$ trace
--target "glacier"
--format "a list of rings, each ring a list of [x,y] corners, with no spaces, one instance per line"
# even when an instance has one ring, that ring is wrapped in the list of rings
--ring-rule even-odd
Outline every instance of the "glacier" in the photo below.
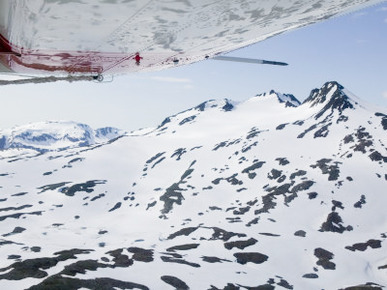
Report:
[[[386,146],[387,112],[385,108],[371,107],[337,82],[329,82],[314,90],[301,105],[293,96],[272,91],[241,102],[226,100],[212,100],[167,118],[157,128],[132,132],[115,131],[104,140],[83,146],[77,141],[71,147],[66,139],[64,147],[54,143],[52,150],[46,140],[28,138],[30,147],[35,141],[35,150],[23,155],[28,148],[18,148],[19,155],[6,153],[11,148],[0,150],[0,288],[6,289],[278,289],[381,289],[387,285],[387,266],[386,243],[387,234],[386,189]],[[62,132],[60,123],[49,136]]]

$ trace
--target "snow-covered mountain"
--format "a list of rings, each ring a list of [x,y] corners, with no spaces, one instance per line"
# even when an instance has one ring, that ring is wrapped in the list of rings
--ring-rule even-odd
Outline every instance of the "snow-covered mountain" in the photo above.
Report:
[[[272,91],[239,103],[228,100],[208,101],[196,107],[167,118],[153,131],[132,133],[97,146],[72,148],[61,151],[51,151],[28,158],[3,157],[0,161],[0,289],[348,289],[381,289],[387,285],[387,254],[386,249],[387,227],[387,194],[386,147],[387,113],[385,108],[371,109],[336,82],[328,82],[321,89],[312,91],[310,97],[300,106],[293,96]]]
[[[64,121],[50,121],[46,122],[39,122],[13,128],[8,130],[0,131],[0,150],[16,149],[19,150],[28,149],[34,153],[38,152],[43,153],[48,151],[63,150],[75,147],[81,147],[94,145],[107,142],[125,134],[125,132],[115,128],[109,127],[93,130],[90,126],[80,123]]]

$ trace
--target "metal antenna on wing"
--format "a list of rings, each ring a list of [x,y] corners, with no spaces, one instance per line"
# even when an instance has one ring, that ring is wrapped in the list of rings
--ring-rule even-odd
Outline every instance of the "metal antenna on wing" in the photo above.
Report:
[[[281,66],[287,66],[288,64],[283,62],[271,61],[258,59],[246,58],[235,57],[225,56],[216,56],[211,59],[216,60],[228,61],[245,63],[260,64],[278,65]]]

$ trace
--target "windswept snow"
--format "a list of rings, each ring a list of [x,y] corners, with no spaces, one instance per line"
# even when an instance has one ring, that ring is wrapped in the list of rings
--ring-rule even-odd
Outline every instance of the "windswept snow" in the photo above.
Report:
[[[380,289],[387,284],[387,265],[386,244],[387,232],[386,191],[386,149],[387,111],[382,108],[375,110],[355,99],[337,82],[328,82],[321,89],[313,91],[307,101],[298,106],[294,97],[274,92],[254,97],[240,104],[227,100],[210,101],[168,118],[155,129],[126,135],[96,146],[76,147],[35,155],[7,157],[3,150],[0,171],[0,289],[44,289],[57,287],[99,289],[259,289],[341,289],[368,284],[356,289]]]

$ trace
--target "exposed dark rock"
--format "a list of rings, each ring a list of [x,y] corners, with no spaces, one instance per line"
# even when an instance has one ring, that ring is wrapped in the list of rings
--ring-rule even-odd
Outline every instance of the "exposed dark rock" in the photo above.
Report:
[[[354,140],[353,135],[346,135],[343,140],[344,142],[344,144],[351,143],[349,142],[354,142]]]
[[[267,261],[269,257],[263,254],[256,252],[241,252],[237,253],[234,253],[234,257],[238,258],[237,259],[237,262],[241,264],[245,264],[249,262],[256,264],[260,264],[265,262]]]
[[[332,206],[332,211],[335,211],[336,209],[337,208],[344,209],[344,207],[342,203],[342,202],[334,200],[332,200],[333,208]]]
[[[383,290],[383,288],[385,288],[380,285],[373,283],[365,283],[367,284],[363,284],[355,286],[348,287],[340,289],[338,290]]]
[[[302,230],[299,230],[294,233],[295,236],[304,237],[306,236],[306,232]]]
[[[15,263],[6,268],[0,269],[0,272],[4,272],[10,269],[12,270],[4,274],[0,275],[0,279],[13,280],[20,280],[28,277],[35,278],[43,278],[47,276],[47,272],[43,271],[44,269],[48,269],[55,266],[58,262],[58,260],[54,258],[40,258],[36,259],[30,259]]]
[[[229,250],[233,249],[235,247],[242,250],[247,247],[251,246],[257,243],[259,241],[255,240],[257,239],[251,238],[250,239],[241,241],[237,241],[229,242],[224,243],[224,247]]]
[[[381,241],[379,240],[371,239],[364,243],[358,243],[354,244],[351,246],[346,246],[345,248],[352,251],[357,251],[355,250],[361,251],[365,251],[367,248],[368,247],[375,249],[376,248],[381,248]]]
[[[262,285],[251,287],[239,285],[242,287],[249,290],[271,290],[275,289],[275,286],[269,284],[266,284]]]
[[[247,145],[243,146],[241,151],[243,152],[241,153],[245,153],[253,148],[253,147],[258,145],[258,141],[256,141],[252,143]]]
[[[232,262],[230,260],[222,259],[221,259],[217,257],[203,256],[201,257],[204,262],[213,263]]]
[[[255,162],[250,166],[242,170],[242,173],[247,173],[249,178],[252,179],[256,176],[256,174],[255,172],[251,172],[262,167],[265,162],[266,161],[258,161],[256,162]]]
[[[344,110],[349,109],[353,109],[354,107],[350,98],[343,91],[344,87],[337,83],[333,81],[334,82],[329,82],[325,83],[323,87],[319,90],[313,90],[310,95],[302,104],[309,103],[311,107],[320,104],[325,104],[323,108],[316,114],[315,118],[316,120],[322,116],[326,112],[330,111],[331,115],[334,111],[338,111],[340,116]],[[328,101],[327,99],[328,93],[329,95],[333,89],[334,90],[332,95]]]
[[[373,139],[369,132],[366,132],[364,127],[360,126],[354,134],[357,139],[357,143],[352,147],[354,151],[359,151],[363,153],[366,153],[366,149],[371,146],[373,145]]]
[[[329,123],[323,126],[314,133],[314,138],[325,137],[327,136],[329,132],[328,128],[333,124],[331,123]]]
[[[74,250],[65,251],[54,253],[58,257],[44,258],[28,259],[20,262],[16,262],[7,267],[0,270],[1,273],[7,271],[7,273],[0,275],[0,279],[13,280],[20,280],[26,278],[45,278],[48,274],[44,270],[50,269],[58,264],[58,262],[76,258],[76,254],[89,253],[89,250],[84,250],[72,249]]]
[[[336,124],[339,124],[341,122],[347,122],[349,120],[348,116],[342,115],[337,119]]]
[[[27,215],[40,215],[44,212],[42,211],[34,211],[36,212],[22,213],[17,213],[9,215],[1,216],[0,217],[0,221],[2,221],[9,218],[20,219],[18,218],[23,217]]]
[[[232,145],[237,144],[242,140],[240,139],[234,139],[236,140],[227,141],[223,141],[215,145],[215,148],[214,146],[213,151],[217,151],[219,149],[223,147],[228,147]]]
[[[301,126],[305,123],[304,122],[303,120],[298,120],[294,122],[291,124]]]
[[[274,160],[279,161],[279,165],[285,166],[286,165],[290,163],[287,159],[288,158],[281,157],[283,158],[277,158]]]
[[[16,243],[11,241],[5,240],[0,240],[0,246],[8,245],[13,244],[18,244]],[[18,245],[22,245],[24,244],[20,244]],[[0,271],[1,273],[1,269]]]
[[[187,148],[178,148],[180,149],[176,149],[174,153],[171,156],[172,159],[173,157],[177,156],[177,159],[175,160],[180,160],[182,155],[187,152],[186,149]]]
[[[257,215],[263,213],[268,213],[270,209],[276,208],[275,207],[277,203],[273,200],[275,200],[275,194],[271,193],[262,197],[263,207],[257,210],[254,211],[255,215]]]
[[[168,284],[176,288],[177,289],[181,290],[185,290],[190,289],[187,284],[183,281],[173,276],[169,276],[165,275],[160,277],[162,281],[163,281]]]
[[[153,250],[149,249],[144,249],[136,247],[131,247],[127,249],[129,251],[127,252],[133,253],[132,259],[136,261],[143,262],[147,262],[145,263],[151,262],[154,260],[153,255]]]
[[[270,172],[270,174],[269,172],[267,176],[269,179],[273,179],[271,180],[279,178],[281,176],[282,172],[281,170],[272,169]]]
[[[160,257],[163,262],[176,263],[190,266],[195,268],[199,268],[200,266],[199,264],[190,262],[187,261],[179,258],[175,258],[167,256],[162,256]]]
[[[106,253],[112,256],[113,256],[114,266],[117,267],[128,267],[132,265],[133,265],[133,260],[131,259],[126,255],[122,255],[123,249],[117,249]]]
[[[254,224],[257,224],[258,223],[260,218],[258,217],[256,218],[255,218],[247,223],[246,226],[249,227]]]
[[[276,130],[280,130],[284,129],[287,124],[288,126],[288,123],[284,123],[286,124],[281,124],[276,127]]]
[[[101,193],[103,194],[99,194],[99,195],[92,198],[91,199],[90,201],[92,202],[105,196],[105,194]]]
[[[249,139],[257,137],[260,133],[265,132],[263,131],[262,131],[255,127],[253,127],[248,133],[247,137],[245,138],[248,139]]]
[[[273,237],[280,237],[280,235],[279,234],[267,233],[258,233],[261,235]]]
[[[150,164],[166,153],[167,152],[160,152],[162,153],[157,153],[157,154],[153,156],[145,162],[147,163],[145,164]]]
[[[218,178],[217,178],[212,181],[211,182],[216,185],[218,185],[220,182],[221,181],[224,179],[220,177]]]
[[[81,260],[69,265],[66,265],[61,273],[62,274],[68,276],[75,276],[78,274],[85,274],[87,270],[88,271],[95,271],[99,268],[105,268],[109,267],[108,265],[101,263],[100,264],[97,260],[93,260],[89,259],[90,260]]]
[[[266,191],[270,192],[271,195],[286,195],[284,194],[291,192],[289,191],[290,187],[295,183],[293,181],[292,183],[288,183],[278,186],[271,187],[266,189]]]
[[[382,162],[387,163],[387,156],[383,156],[380,152],[376,151],[372,152],[369,156],[369,158],[373,161],[384,161]]]
[[[41,247],[35,246],[33,247],[32,247],[29,249],[33,252],[37,252],[36,253],[41,251]]]
[[[362,208],[362,205],[365,204],[366,204],[365,195],[361,195],[361,197],[359,201],[354,204],[354,207],[357,208]]]
[[[329,181],[336,180],[338,179],[340,172],[338,164],[341,164],[341,162],[334,162],[334,165],[329,165],[330,162],[331,164],[332,159],[328,159],[324,158],[325,159],[318,160],[316,164],[314,165],[309,166],[313,168],[319,167],[321,169],[322,173],[323,174],[327,174],[329,175],[328,179]]]
[[[281,279],[279,283],[276,284],[279,286],[281,286],[286,289],[293,289],[293,286],[289,284],[286,280],[282,279]]]
[[[382,113],[375,113],[375,116],[380,117],[382,118],[381,123],[382,126],[384,130],[387,130],[387,115],[386,115]]]
[[[49,290],[53,289],[74,290],[82,288],[91,289],[134,289],[149,290],[149,288],[143,285],[135,283],[123,281],[107,278],[100,278],[85,280],[75,278],[63,277],[60,275],[55,275],[46,279],[42,282],[35,286],[28,288],[28,290]]]
[[[158,201],[153,201],[152,203],[148,203],[146,210],[148,210],[150,208],[155,206],[157,202]]]
[[[179,236],[189,236],[192,232],[196,231],[199,227],[186,227],[188,228],[184,228],[170,235],[169,235],[167,239],[171,240]]]
[[[219,207],[215,206],[210,206],[209,209],[213,211],[216,210],[223,210]]]
[[[16,211],[21,210],[27,208],[34,207],[31,205],[25,205],[18,207],[14,207],[0,208],[0,212],[5,211]]]
[[[234,218],[226,218],[226,220],[230,223],[242,222],[242,221],[240,217],[236,217]]]
[[[213,229],[214,232],[210,240],[221,240],[226,242],[227,241],[231,238],[235,236],[240,237],[246,237],[246,234],[240,233],[229,232],[220,228],[216,227],[213,227],[209,229]]]
[[[239,208],[238,209],[233,211],[233,214],[236,215],[243,215],[248,212],[249,212],[250,208],[250,206],[248,206]]]
[[[185,250],[195,249],[201,244],[183,244],[185,245],[180,245],[171,247],[166,250],[169,251],[173,251],[171,252]]]
[[[211,150],[216,151],[219,149],[219,148],[224,147],[228,144],[226,143],[228,142],[224,141],[220,143],[215,145],[215,147]]]
[[[94,188],[96,185],[103,184],[104,184],[108,181],[104,180],[92,180],[84,183],[76,184],[73,185],[69,187],[63,187],[59,190],[62,194],[63,193],[68,196],[74,196],[76,192],[85,192],[89,193],[94,191],[93,187]]]
[[[186,118],[185,118],[180,122],[179,123],[180,126],[185,124],[186,123],[193,121],[197,116],[195,115],[191,115],[193,116],[190,116]]]
[[[8,258],[6,259],[15,260],[19,259],[22,257],[19,255],[8,255]]]
[[[231,176],[227,178],[226,177],[226,181],[232,185],[242,185],[243,183],[243,182],[235,177],[238,176],[238,173],[236,173]]]
[[[210,286],[212,287],[207,290],[238,290],[241,288],[231,283],[229,283],[223,288],[218,288],[212,285]]]
[[[307,273],[309,274],[305,274],[301,277],[311,279],[316,279],[320,277],[316,274],[314,273]]]
[[[298,193],[300,191],[308,190],[315,182],[313,181],[305,180],[300,183],[295,185],[291,190],[292,193]]]
[[[332,212],[328,215],[327,220],[327,221],[323,223],[319,231],[324,232],[329,232],[342,233],[345,231],[352,231],[353,229],[353,227],[352,226],[348,226],[344,227],[342,224],[342,219],[337,212]]]
[[[23,196],[29,193],[27,192],[21,192],[19,193],[13,194],[10,196]]]
[[[317,125],[315,124],[305,130],[303,130],[305,131],[301,133],[296,137],[298,138],[302,138],[309,132],[317,128]]]
[[[109,212],[111,212],[121,207],[122,203],[121,202],[117,202],[119,203],[116,203],[114,207],[109,210]]]
[[[222,108],[222,110],[227,111],[225,112],[231,111],[234,107],[230,102],[226,101],[226,103]]]
[[[299,176],[303,176],[306,175],[307,172],[303,170],[299,170],[295,172],[290,175],[290,179],[292,180]]]
[[[38,189],[42,190],[38,193],[42,193],[49,190],[55,190],[62,187],[67,184],[71,182],[61,182],[59,183],[46,185],[41,187],[38,187]]]
[[[314,255],[318,258],[317,265],[322,266],[324,269],[329,270],[335,270],[336,266],[333,262],[329,261],[332,260],[334,256],[333,253],[321,248],[316,248],[314,251]]]
[[[188,178],[192,173],[195,170],[191,168],[195,163],[197,161],[193,161],[195,162],[192,162],[189,168],[185,171],[181,177],[179,182],[175,183],[168,188],[166,189],[165,193],[161,196],[159,197],[160,201],[164,202],[164,206],[162,210],[161,211],[162,214],[166,214],[170,212],[172,209],[174,204],[181,205],[184,198],[181,192],[184,190],[179,186],[187,182],[184,180]]]

